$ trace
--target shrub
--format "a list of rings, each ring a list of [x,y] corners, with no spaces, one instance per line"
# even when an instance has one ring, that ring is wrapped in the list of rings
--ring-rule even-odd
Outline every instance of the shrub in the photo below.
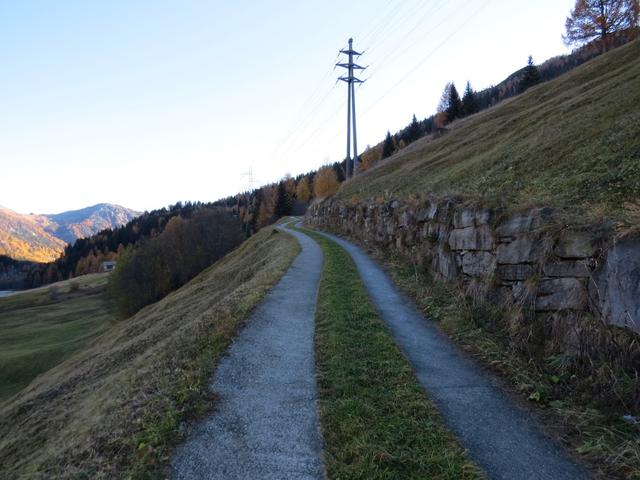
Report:
[[[51,285],[53,286],[48,287],[48,296],[51,301],[55,301],[58,300],[59,296],[59,288],[55,285]]]
[[[145,306],[158,300],[186,283],[207,267],[240,244],[245,239],[239,219],[219,209],[201,209],[188,219],[177,216],[170,220],[161,234],[157,236],[140,243],[137,247],[128,247],[121,252],[116,269],[109,278],[108,293],[114,300],[121,315],[130,316]]]

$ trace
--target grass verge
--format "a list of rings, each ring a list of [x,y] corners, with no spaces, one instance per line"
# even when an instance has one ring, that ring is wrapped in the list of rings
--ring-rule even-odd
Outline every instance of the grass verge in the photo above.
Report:
[[[25,387],[38,375],[48,370],[87,345],[93,339],[108,329],[116,320],[113,310],[104,292],[108,274],[92,274],[69,281],[59,282],[47,287],[20,293],[0,299],[0,402],[4,401]]]
[[[360,280],[354,264],[346,252],[333,242],[323,237],[305,230],[322,246],[325,259],[316,315],[316,352],[320,418],[325,445],[324,456],[329,477],[337,479],[464,479],[481,478],[479,471],[470,461],[452,434],[444,425],[436,409],[429,401],[414,375],[411,368],[377,314]]]
[[[158,302],[144,308],[132,317],[120,322],[96,339],[91,345],[37,378],[26,388],[0,406],[0,478],[88,478],[95,479],[128,478],[164,478],[172,449],[186,434],[185,422],[207,411],[215,403],[208,389],[208,381],[218,360],[251,312],[286,270],[299,251],[296,240],[267,227],[181,288]]]
[[[402,258],[390,255],[380,256],[399,287],[412,297],[427,316],[437,321],[441,328],[457,343],[506,380],[507,387],[519,398],[533,407],[549,433],[557,437],[591,466],[597,478],[617,478],[640,480],[640,424],[624,420],[624,414],[639,414],[624,410],[618,406],[607,406],[606,396],[612,392],[592,392],[605,389],[597,386],[599,381],[612,379],[597,379],[594,375],[582,376],[571,371],[567,366],[569,356],[538,358],[517,351],[506,334],[504,311],[486,304],[476,303],[462,295],[455,285],[446,284]],[[615,375],[605,364],[598,374]],[[628,379],[637,388],[637,379]],[[625,380],[620,376],[617,381],[622,384]]]

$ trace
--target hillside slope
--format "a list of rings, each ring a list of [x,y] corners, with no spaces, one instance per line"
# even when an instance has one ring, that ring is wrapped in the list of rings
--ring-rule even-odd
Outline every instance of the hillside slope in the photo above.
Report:
[[[0,255],[6,255],[17,260],[27,260],[39,262],[51,261],[59,257],[66,243],[61,239],[51,234],[47,229],[50,223],[47,219],[32,215],[23,215],[0,206]]]
[[[43,215],[33,214],[25,215],[0,206],[0,255],[6,255],[14,259],[41,262],[53,261],[59,257],[67,243],[73,243],[76,239],[90,236],[104,229],[117,227],[125,224],[141,214],[118,205],[106,204],[98,204],[84,209],[54,214]]]
[[[68,243],[73,243],[76,239],[88,237],[102,230],[109,228],[113,228],[124,225],[142,213],[114,204],[103,203],[77,210],[69,211],[58,214],[51,214],[43,215],[51,222],[47,230],[59,238]]]
[[[181,288],[109,329],[88,347],[35,379],[24,390],[0,405],[0,478],[127,478],[132,471],[139,471],[135,478],[156,478],[162,475],[143,475],[165,460],[168,446],[180,439],[179,424],[185,417],[211,405],[208,389],[209,378],[216,361],[225,351],[235,332],[266,293],[279,279],[299,251],[299,246],[292,237],[265,229]]]
[[[423,138],[354,180],[346,183],[338,194],[338,198],[347,199],[357,196],[363,199],[382,196],[437,195],[460,195],[492,206],[501,205],[517,208],[533,205],[547,205],[577,208],[590,216],[608,215],[622,219],[625,214],[625,202],[637,202],[640,196],[640,44],[637,40],[599,57],[552,81],[540,85],[495,107],[450,125],[447,133],[438,138]]]

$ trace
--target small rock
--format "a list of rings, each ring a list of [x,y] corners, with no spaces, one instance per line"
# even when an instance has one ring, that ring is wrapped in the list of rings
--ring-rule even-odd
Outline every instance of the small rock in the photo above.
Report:
[[[462,271],[466,274],[472,276],[485,276],[491,273],[495,267],[495,257],[492,253],[481,251],[476,252],[472,251],[468,251],[462,257]]]
[[[606,261],[594,271],[589,284],[589,291],[592,308],[601,314],[601,318],[607,323],[628,328],[640,334],[640,238],[631,238],[617,242],[607,253]]]
[[[432,268],[446,279],[453,282],[458,276],[458,270],[455,255],[451,252],[447,251],[443,245],[440,245],[432,260]]]
[[[575,278],[554,278],[552,279],[544,279],[539,283],[538,294],[535,304],[536,311],[580,310],[584,310],[587,302],[587,293],[584,284],[579,280]]]
[[[499,279],[505,281],[520,281],[525,280],[529,278],[534,275],[535,271],[534,267],[529,264],[516,264],[512,265],[508,264],[498,265],[496,272]]]
[[[544,265],[543,270],[544,274],[549,277],[572,277],[585,278],[590,276],[590,271],[586,261],[584,260],[578,260],[576,261],[562,261],[551,263]]]
[[[588,232],[578,232],[565,230],[562,233],[554,249],[554,253],[561,258],[581,259],[591,257],[594,255],[597,249],[594,243],[592,235]]]
[[[470,227],[459,229],[453,229],[449,237],[449,245],[452,250],[483,250],[488,251],[492,250],[495,242],[492,230],[489,226],[485,225],[477,227]]]
[[[457,211],[454,215],[453,220],[454,228],[459,229],[474,226],[475,210],[466,208]]]
[[[513,242],[498,244],[497,253],[497,260],[498,264],[511,264],[532,263],[536,261],[539,255],[540,246],[531,237],[527,236],[519,236]]]

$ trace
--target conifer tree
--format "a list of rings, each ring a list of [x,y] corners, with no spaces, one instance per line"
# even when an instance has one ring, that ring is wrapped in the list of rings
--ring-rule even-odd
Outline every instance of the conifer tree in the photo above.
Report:
[[[412,142],[420,138],[421,132],[421,128],[419,123],[416,118],[415,113],[412,118],[412,122],[409,126],[408,133],[408,142]]]
[[[478,112],[479,108],[475,93],[471,87],[469,80],[466,85],[465,91],[462,100],[462,106],[463,116],[471,115]]]
[[[541,77],[538,69],[533,62],[531,54],[528,58],[528,63],[524,70],[523,75],[518,85],[518,92],[522,93],[531,87],[541,82]]]
[[[292,209],[293,201],[291,194],[288,189],[286,181],[281,181],[278,185],[277,196],[274,210],[274,214],[278,217],[286,216],[291,214]]]
[[[383,144],[382,155],[382,159],[387,158],[393,154],[395,147],[393,139],[389,131],[388,131]]]
[[[451,122],[456,119],[461,117],[462,111],[462,102],[459,95],[457,90],[453,82],[449,83],[448,101],[448,105],[446,111],[447,117],[447,121]]]

